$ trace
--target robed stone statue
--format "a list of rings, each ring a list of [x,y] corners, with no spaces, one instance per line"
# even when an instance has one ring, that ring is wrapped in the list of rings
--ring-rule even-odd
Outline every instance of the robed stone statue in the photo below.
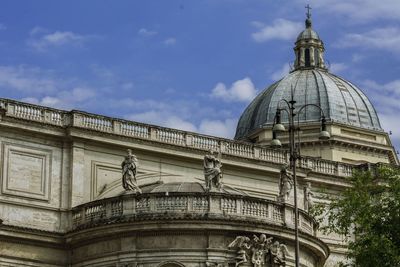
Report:
[[[221,190],[222,186],[222,174],[221,169],[222,165],[221,160],[214,156],[214,152],[210,150],[209,154],[205,155],[204,160],[204,173],[207,192],[208,191],[212,190],[212,188],[217,188],[215,189]]]
[[[282,202],[287,202],[289,199],[291,191],[293,187],[293,179],[292,174],[288,171],[288,167],[289,166],[285,165],[281,168],[280,174],[279,189],[279,193],[278,200]]]
[[[125,158],[121,165],[122,169],[122,185],[124,189],[128,191],[132,191],[135,193],[141,193],[141,189],[139,188],[137,183],[136,176],[138,165],[138,161],[135,155],[133,155],[131,150],[129,148],[128,150],[128,154]]]

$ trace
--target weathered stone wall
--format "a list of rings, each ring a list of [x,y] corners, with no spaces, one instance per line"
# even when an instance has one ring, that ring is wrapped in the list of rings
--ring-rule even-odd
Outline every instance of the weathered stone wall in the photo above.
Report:
[[[5,266],[24,266],[23,261],[30,266],[62,266],[71,259],[69,248],[63,235],[71,229],[71,208],[98,199],[115,196],[122,193],[120,165],[126,153],[126,148],[131,148],[138,158],[139,164],[137,179],[140,185],[152,183],[160,180],[167,183],[176,181],[203,182],[203,156],[212,147],[221,153],[224,177],[223,182],[252,196],[273,200],[277,198],[279,175],[281,164],[288,161],[285,152],[271,150],[240,143],[155,127],[131,126],[137,136],[129,136],[122,126],[129,123],[111,120],[112,129],[106,124],[99,128],[89,120],[88,114],[72,114],[72,118],[56,111],[43,109],[43,117],[23,114],[15,107],[10,106],[6,116],[0,116],[0,187],[0,219],[4,222],[0,227],[0,247],[3,248],[0,261]],[[304,158],[299,163],[298,175],[299,187],[299,205],[302,209],[302,188],[307,182],[311,182],[314,190],[329,189],[335,194],[347,186],[343,178],[351,173],[351,165],[342,164],[315,159]],[[321,237],[328,243],[338,245],[334,250],[342,254],[340,237],[333,236]],[[47,114],[62,114],[54,117]],[[15,243],[19,245],[18,254]],[[149,129],[149,135],[143,134]],[[317,202],[320,195],[316,194]]]

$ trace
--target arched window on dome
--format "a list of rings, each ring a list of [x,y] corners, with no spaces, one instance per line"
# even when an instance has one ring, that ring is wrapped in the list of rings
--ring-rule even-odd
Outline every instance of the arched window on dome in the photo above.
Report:
[[[305,67],[309,67],[311,66],[310,61],[310,51],[307,47],[307,49],[305,49]]]
[[[301,64],[301,55],[300,48],[297,52],[297,66],[300,66]]]
[[[314,53],[315,66],[320,66],[319,57],[319,51],[320,50],[316,49],[315,48]]]

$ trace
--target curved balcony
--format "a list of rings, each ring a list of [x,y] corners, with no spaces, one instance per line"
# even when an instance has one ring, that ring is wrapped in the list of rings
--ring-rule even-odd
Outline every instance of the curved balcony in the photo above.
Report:
[[[181,219],[192,220],[216,220],[241,221],[275,225],[294,229],[294,207],[290,205],[284,204],[274,201],[247,196],[213,192],[207,193],[164,192],[160,193],[144,193],[139,195],[129,194],[98,200],[75,207],[72,211],[72,231],[98,226],[104,224],[109,224],[115,222],[121,222],[151,220],[177,220]],[[304,233],[315,236],[317,227],[316,221],[304,211],[299,210],[299,230]]]

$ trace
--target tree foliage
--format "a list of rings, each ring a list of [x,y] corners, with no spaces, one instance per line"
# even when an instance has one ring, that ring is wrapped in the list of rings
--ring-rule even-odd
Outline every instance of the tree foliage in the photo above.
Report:
[[[349,245],[349,252],[348,256],[352,263],[343,265],[350,266],[375,267],[400,266],[400,169],[396,167],[390,167],[382,165],[376,167],[375,171],[356,171],[353,176],[348,178],[351,187],[347,188],[339,197],[330,199],[330,204],[322,206],[318,205],[313,211],[315,215],[319,215],[324,214],[326,225],[321,228],[328,233],[334,232],[345,237],[355,237],[348,239]]]

